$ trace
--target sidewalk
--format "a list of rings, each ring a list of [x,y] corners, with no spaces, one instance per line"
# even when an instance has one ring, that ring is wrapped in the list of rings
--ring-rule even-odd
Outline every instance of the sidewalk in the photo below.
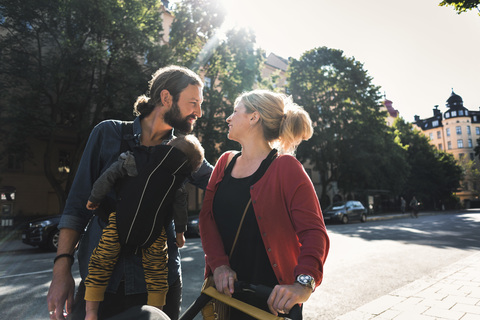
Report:
[[[384,320],[388,319],[403,320],[429,320],[438,319],[467,320],[480,319],[480,253],[475,253],[470,256],[452,264],[442,269],[433,276],[428,276],[413,282],[340,317],[336,320],[362,320],[373,319]]]

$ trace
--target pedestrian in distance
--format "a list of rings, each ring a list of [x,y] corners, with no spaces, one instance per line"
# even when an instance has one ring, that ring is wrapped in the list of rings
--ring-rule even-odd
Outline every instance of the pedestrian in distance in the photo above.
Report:
[[[324,264],[329,250],[329,241],[318,200],[312,182],[299,161],[292,155],[299,143],[310,138],[313,132],[312,123],[307,112],[284,95],[267,91],[257,90],[242,95],[236,100],[233,112],[226,120],[229,129],[227,138],[241,143],[241,152],[228,151],[219,158],[207,187],[200,215],[200,234],[206,260],[205,276],[208,280],[212,274],[217,291],[232,296],[275,315],[288,313],[293,306],[307,301],[314,290],[322,281]],[[260,301],[246,293],[234,291],[234,280],[273,287],[273,291],[267,301]],[[250,319],[252,318],[232,308],[227,319]]]
[[[173,139],[177,131],[187,133],[191,132],[197,119],[202,116],[203,84],[198,75],[186,68],[175,66],[162,68],[154,73],[150,82],[148,93],[137,98],[134,108],[136,116],[129,132],[123,132],[125,125],[121,120],[106,120],[97,125],[92,131],[85,148],[59,224],[60,234],[57,255],[54,261],[52,281],[47,296],[48,309],[51,319],[64,319],[64,310],[72,320],[85,319],[84,281],[88,274],[88,266],[91,254],[101,238],[102,230],[107,224],[99,217],[105,212],[115,212],[109,207],[116,202],[116,193],[112,190],[94,213],[85,206],[89,197],[93,183],[110,165],[116,161],[121,153],[130,149],[129,144],[125,149],[125,142],[133,143],[137,147],[154,149]],[[136,255],[127,255],[121,252],[108,283],[104,300],[100,304],[98,318],[105,319],[112,317],[129,317],[133,319],[165,319],[153,311],[157,308],[147,306],[147,291],[141,258]],[[173,221],[165,227],[168,245],[168,281],[169,287],[163,311],[172,319],[178,318],[180,308],[182,284],[180,258],[174,228]],[[188,178],[189,182],[204,189],[212,171],[211,165],[204,161],[200,169]],[[78,259],[80,275],[82,279],[75,294],[75,284],[71,270],[74,260],[73,254],[82,234],[82,239],[78,247]],[[135,159],[138,168],[144,167],[146,159]]]
[[[108,224],[103,230],[99,243],[92,253],[88,268],[88,275],[85,280],[86,320],[97,320],[99,304],[104,298],[105,291],[114,267],[119,258],[120,250],[129,250],[132,254],[138,251],[142,253],[142,261],[147,291],[147,304],[162,309],[165,304],[166,294],[168,290],[167,249],[167,239],[165,228],[173,213],[174,221],[187,220],[187,209],[185,200],[185,189],[180,187],[187,176],[199,169],[204,159],[204,151],[198,140],[192,134],[172,139],[167,145],[157,147],[153,151],[145,148],[134,148],[135,152],[128,151],[120,155],[119,160],[111,165],[95,182],[86,207],[90,210],[98,209],[101,202],[110,190],[115,187],[119,195],[115,212],[109,213]],[[141,153],[149,159],[148,165],[142,168],[137,168],[134,153]],[[177,231],[177,244],[180,248],[184,243],[179,243]]]
[[[411,213],[411,217],[416,218],[418,218],[418,208],[419,204],[415,196],[414,195],[412,199],[409,204],[409,205],[412,211]]]
[[[400,199],[401,204],[400,202],[400,204],[401,212],[404,213],[405,213],[406,207],[406,202],[404,198],[402,196]]]

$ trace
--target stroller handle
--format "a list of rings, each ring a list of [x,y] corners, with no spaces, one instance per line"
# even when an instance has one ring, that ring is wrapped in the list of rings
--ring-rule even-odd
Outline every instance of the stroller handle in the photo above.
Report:
[[[239,301],[224,295],[212,288],[207,288],[207,290],[202,291],[201,295],[196,299],[179,319],[180,320],[192,320],[214,296],[227,304],[231,305],[224,300],[240,302]],[[235,284],[235,291],[244,291],[253,293],[257,297],[266,301],[269,297],[273,289],[263,285],[254,285],[241,281],[237,281]],[[272,317],[268,317],[268,319],[272,318],[279,319],[302,320],[302,309],[297,303],[290,311],[288,315],[275,317],[273,314],[267,313]],[[256,308],[259,312],[263,312],[266,315],[265,311]],[[247,306],[253,308],[253,306]]]
[[[235,285],[235,291],[247,291],[254,292],[256,296],[267,301],[273,289],[273,288],[267,286],[261,285],[255,285],[251,284],[241,281],[236,281],[234,285]],[[288,316],[282,317],[286,320],[288,319],[293,320],[302,320],[302,310],[299,304],[295,304],[291,309]]]

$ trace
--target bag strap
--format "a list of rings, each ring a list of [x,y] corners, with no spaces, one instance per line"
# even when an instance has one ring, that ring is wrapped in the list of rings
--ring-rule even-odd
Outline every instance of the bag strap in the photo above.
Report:
[[[239,224],[237,231],[232,247],[230,251],[229,258],[230,259],[232,255],[237,241],[240,233],[243,222],[247,212],[252,200],[250,198],[246,206]]]
[[[134,138],[133,131],[133,122],[131,121],[122,121],[121,129],[121,138],[120,153],[122,153],[129,150],[133,150],[134,144],[135,146],[133,139]]]
[[[120,144],[119,153],[120,154],[124,152],[134,150],[130,143],[133,143],[133,121],[121,121],[121,140]],[[116,205],[114,200],[109,197],[105,197],[101,202],[99,208],[95,209],[95,214],[106,224],[108,224],[109,217],[110,213],[116,211]]]

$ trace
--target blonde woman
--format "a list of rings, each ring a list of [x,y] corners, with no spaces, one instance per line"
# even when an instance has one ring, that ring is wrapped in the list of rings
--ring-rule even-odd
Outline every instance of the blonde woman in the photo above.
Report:
[[[226,120],[229,129],[228,138],[241,143],[241,152],[225,152],[217,162],[207,188],[200,216],[200,230],[202,243],[206,258],[205,276],[213,274],[217,290],[277,315],[287,314],[294,305],[305,302],[322,280],[324,263],[329,249],[329,242],[318,199],[311,181],[301,164],[292,155],[301,141],[310,139],[313,132],[311,120],[307,112],[284,95],[262,90],[256,90],[242,95],[236,100],[233,113]],[[246,293],[234,292],[234,280],[275,287],[267,302],[260,301]],[[229,319],[250,319],[245,315],[232,309]]]

